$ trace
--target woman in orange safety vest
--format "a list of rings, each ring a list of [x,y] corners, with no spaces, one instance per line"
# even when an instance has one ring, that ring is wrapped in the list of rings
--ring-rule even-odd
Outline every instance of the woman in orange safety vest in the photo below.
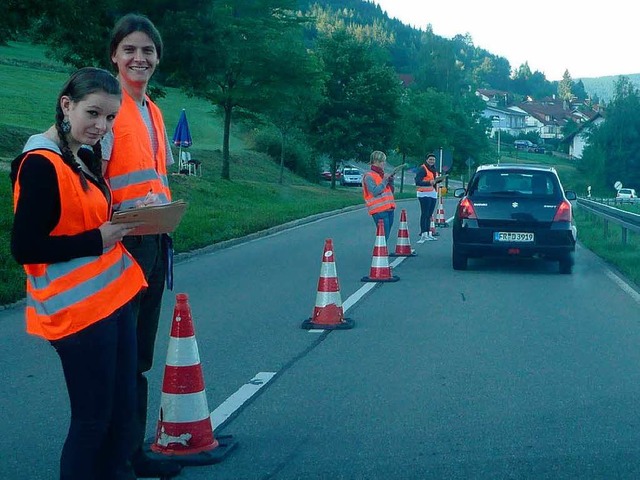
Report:
[[[373,219],[376,226],[379,220],[383,220],[386,240],[388,240],[390,232],[394,219],[395,206],[393,180],[393,176],[384,172],[384,166],[386,162],[386,154],[380,151],[373,151],[370,156],[371,171],[364,174],[362,182],[363,190],[363,196],[369,213]]]
[[[130,462],[133,441],[136,355],[135,326],[129,303],[146,284],[142,270],[120,242],[135,225],[111,224],[111,192],[101,173],[100,138],[110,130],[121,103],[121,91],[116,78],[104,69],[84,68],[73,74],[64,86],[58,98],[54,125],[45,132],[30,137],[21,154],[12,163],[11,173],[15,214],[11,242],[12,255],[24,268],[27,276],[26,323],[27,332],[47,339],[60,357],[69,396],[71,411],[70,427],[61,453],[60,478],[66,480],[135,479]]]
[[[429,153],[425,158],[424,163],[416,169],[415,182],[417,189],[417,197],[419,201],[421,211],[420,222],[420,236],[417,243],[421,244],[427,241],[432,241],[438,239],[430,232],[431,220],[437,201],[437,185],[441,180],[435,167],[436,158],[433,153]]]

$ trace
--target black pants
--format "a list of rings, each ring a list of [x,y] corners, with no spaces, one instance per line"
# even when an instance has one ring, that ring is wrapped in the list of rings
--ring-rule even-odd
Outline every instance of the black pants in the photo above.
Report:
[[[165,284],[166,264],[166,258],[161,235],[145,235],[143,236],[129,236],[124,238],[123,244],[138,263],[144,272],[148,285],[131,303],[134,316],[136,320],[137,350],[138,354],[137,367],[137,417],[138,421],[137,432],[138,450],[143,447],[147,425],[148,391],[148,383],[145,373],[149,371],[153,365],[154,351],[160,315],[162,299]]]
[[[135,423],[136,388],[135,381],[136,351],[135,326],[129,305],[125,305],[110,316],[70,336],[50,342],[60,357],[70,400],[71,418],[68,434],[63,447],[60,465],[60,480],[124,480],[135,479],[129,460],[135,448]]]
[[[430,232],[430,223],[436,203],[436,198],[428,197],[418,197],[419,202],[421,210],[420,223],[420,234]]]

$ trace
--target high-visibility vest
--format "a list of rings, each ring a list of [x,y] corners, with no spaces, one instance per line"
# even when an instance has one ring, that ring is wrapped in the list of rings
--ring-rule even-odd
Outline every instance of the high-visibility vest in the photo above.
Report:
[[[391,187],[388,183],[380,196],[374,196],[368,189],[364,178],[362,183],[363,187],[363,196],[370,215],[395,208],[395,203]],[[375,182],[378,186],[384,178],[374,171],[365,172],[365,178],[368,174]]]
[[[435,174],[432,172],[423,164],[421,167],[426,171],[425,176],[423,180],[426,181],[431,181],[435,179]],[[417,191],[420,192],[431,192],[435,191],[435,189],[433,185],[425,186],[419,186],[421,185],[417,186]]]
[[[168,183],[166,164],[166,136],[163,118],[160,109],[145,96],[148,106],[157,142],[157,151],[154,153],[148,130],[134,99],[123,88],[122,95],[122,106],[113,124],[113,147],[105,172],[105,177],[108,181],[113,192],[113,210],[123,210],[135,207],[137,201],[142,201],[150,192],[158,195],[160,201],[164,203],[172,201]]]
[[[147,286],[143,272],[119,241],[105,250],[101,256],[81,257],[62,262],[47,264],[27,264],[23,266],[27,276],[26,321],[26,332],[52,340],[56,340],[77,332],[107,317],[134,297],[142,287]],[[43,149],[30,151],[25,157],[18,172],[19,177],[22,166],[30,154],[37,154],[47,158],[55,168],[60,194],[61,217],[50,235],[55,236],[74,235],[97,228],[111,217],[111,208],[103,193],[92,182],[88,182],[88,190],[84,191],[79,178],[57,153]],[[14,189],[14,211],[20,195],[20,182],[16,181]]]

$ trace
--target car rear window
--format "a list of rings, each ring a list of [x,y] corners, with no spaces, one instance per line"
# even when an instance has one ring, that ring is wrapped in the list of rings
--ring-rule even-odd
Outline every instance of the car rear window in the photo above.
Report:
[[[479,172],[475,177],[469,189],[469,196],[503,196],[507,195],[511,196],[532,197],[556,197],[560,191],[553,175],[543,172],[501,171],[486,171],[484,172]]]
[[[343,171],[344,175],[356,175],[360,174],[359,170],[353,169],[346,169]]]

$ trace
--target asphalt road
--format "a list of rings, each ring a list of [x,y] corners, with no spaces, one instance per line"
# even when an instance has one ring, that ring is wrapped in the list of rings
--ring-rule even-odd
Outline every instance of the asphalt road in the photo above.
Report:
[[[232,436],[238,447],[217,465],[184,468],[181,479],[336,479],[639,478],[640,325],[637,314],[640,295],[590,252],[579,247],[573,276],[557,274],[557,262],[471,260],[467,272],[452,271],[450,228],[439,228],[440,240],[417,245],[418,204],[416,200],[398,203],[408,211],[412,246],[419,252],[417,257],[391,259],[399,282],[383,284],[362,283],[371,265],[375,227],[362,208],[187,258],[176,266],[176,289],[165,296],[151,387],[149,434],[155,429],[175,293],[189,293],[209,407],[217,421],[216,436]],[[67,428],[68,406],[58,359],[49,344],[24,333],[21,307],[0,311],[0,361],[4,380],[0,387],[0,478],[35,480],[56,478],[58,454]],[[299,327],[313,312],[325,238],[333,239],[337,273],[347,316],[355,321],[354,329],[328,332],[307,331]],[[249,385],[256,393],[243,403],[232,400]],[[448,217],[452,214],[453,202],[444,208]],[[388,245],[393,252],[395,235]]]

